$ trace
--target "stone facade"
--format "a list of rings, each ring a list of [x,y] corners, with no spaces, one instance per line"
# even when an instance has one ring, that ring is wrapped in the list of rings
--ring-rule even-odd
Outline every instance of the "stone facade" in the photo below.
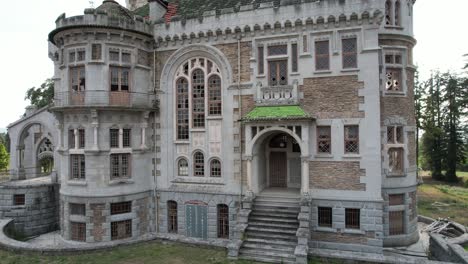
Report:
[[[331,162],[325,161],[321,162],[317,161],[309,162],[310,176],[310,184],[311,188],[316,189],[323,189],[346,190],[365,190],[365,184],[360,183],[360,177],[366,175],[361,175],[360,162]]]

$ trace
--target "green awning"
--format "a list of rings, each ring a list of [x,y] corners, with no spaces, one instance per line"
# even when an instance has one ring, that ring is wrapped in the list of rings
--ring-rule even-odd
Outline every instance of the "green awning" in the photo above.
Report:
[[[244,121],[252,121],[273,120],[290,120],[307,119],[311,119],[311,116],[303,110],[300,106],[296,105],[292,105],[290,106],[258,106],[253,109],[250,113],[245,116]]]

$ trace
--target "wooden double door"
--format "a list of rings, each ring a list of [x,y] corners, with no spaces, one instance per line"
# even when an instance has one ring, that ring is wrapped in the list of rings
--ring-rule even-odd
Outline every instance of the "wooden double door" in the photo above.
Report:
[[[269,163],[269,177],[270,187],[277,187],[286,188],[287,186],[287,153],[285,152],[270,152]]]

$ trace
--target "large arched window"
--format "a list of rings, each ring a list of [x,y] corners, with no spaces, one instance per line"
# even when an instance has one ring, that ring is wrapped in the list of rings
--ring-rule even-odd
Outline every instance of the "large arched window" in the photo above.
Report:
[[[193,128],[205,128],[205,76],[204,72],[200,69],[196,69],[192,74],[192,116]]]
[[[178,176],[188,176],[188,161],[185,159],[183,158],[178,161]]]
[[[178,219],[177,208],[177,202],[173,201],[168,201],[167,204],[168,225],[168,232],[171,233],[177,233],[178,231]]]
[[[212,159],[210,163],[210,177],[220,177],[222,176],[221,163],[218,159]]]
[[[391,0],[387,0],[385,4],[385,21],[386,25],[392,25],[392,2]]]
[[[209,115],[221,115],[222,111],[221,89],[221,79],[218,75],[214,75],[209,78],[208,84],[209,92]]]
[[[189,97],[188,82],[186,78],[181,78],[177,80],[176,87],[177,94],[176,98],[177,102],[177,111],[176,115],[177,123],[177,140],[184,140],[189,139]]]
[[[199,177],[204,177],[204,157],[203,153],[199,152],[197,152],[194,154],[193,165],[194,176]]]
[[[401,25],[400,16],[401,5],[399,0],[398,0],[395,2],[394,11],[394,24],[395,26],[399,26]]]

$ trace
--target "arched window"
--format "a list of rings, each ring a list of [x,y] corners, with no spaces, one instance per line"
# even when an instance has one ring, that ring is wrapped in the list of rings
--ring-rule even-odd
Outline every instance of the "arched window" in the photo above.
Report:
[[[199,152],[196,152],[194,155],[194,159],[193,164],[194,162],[193,168],[194,172],[194,176],[199,177],[204,177],[204,157],[203,153]]]
[[[205,76],[204,72],[200,69],[196,69],[192,74],[192,108],[193,128],[205,128]]]
[[[208,84],[209,92],[209,103],[208,101],[209,109],[209,115],[221,115],[222,111],[221,87],[221,79],[218,75],[214,75],[209,78]]]
[[[189,139],[189,100],[188,81],[184,78],[180,78],[177,82],[176,86],[177,90],[177,94],[176,98],[177,102],[177,140],[185,140]]]
[[[387,0],[385,4],[385,24],[388,25],[392,25],[392,4],[391,0]]]
[[[185,159],[183,158],[178,161],[178,176],[188,176],[188,161]]]
[[[171,233],[177,233],[178,229],[177,209],[177,202],[173,201],[168,201],[167,203],[167,207],[168,213],[167,211],[168,219],[168,232]]]
[[[223,204],[218,204],[220,205],[217,205],[218,233],[218,238],[229,238],[229,209],[227,205]]]
[[[221,162],[217,159],[213,159],[210,163],[210,177],[221,177],[222,175],[221,166]]]
[[[395,26],[399,26],[401,25],[400,16],[401,5],[399,0],[398,0],[395,2],[394,11],[394,24]]]

